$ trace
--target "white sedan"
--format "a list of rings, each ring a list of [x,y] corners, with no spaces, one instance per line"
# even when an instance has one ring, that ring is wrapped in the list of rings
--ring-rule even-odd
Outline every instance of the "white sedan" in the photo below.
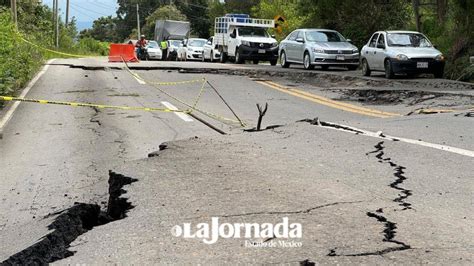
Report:
[[[418,32],[410,31],[378,31],[372,35],[368,42],[361,50],[361,59],[363,75],[368,76],[374,71],[380,71],[385,72],[386,78],[393,78],[395,74],[402,73],[410,75],[414,75],[420,73],[431,73],[437,78],[443,77],[445,62],[445,58],[442,53],[433,46],[426,36]]]
[[[148,60],[152,59],[161,60],[162,58],[162,51],[157,42],[155,41],[149,41],[147,47],[146,45],[147,57]]]
[[[207,42],[204,46],[203,50],[203,54],[202,61],[204,62],[208,60],[212,62],[219,60],[220,56],[220,53],[218,49],[217,48],[217,44],[215,44],[214,37],[214,36],[210,38],[209,38]]]
[[[183,42],[183,45],[179,47],[178,52],[178,60],[202,60],[203,47],[207,41],[206,39],[195,38],[191,38]]]

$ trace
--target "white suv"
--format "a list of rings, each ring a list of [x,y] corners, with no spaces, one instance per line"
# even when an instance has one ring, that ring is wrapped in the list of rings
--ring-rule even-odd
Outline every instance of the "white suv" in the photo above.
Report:
[[[384,71],[386,78],[393,78],[396,73],[404,73],[410,75],[421,73],[432,73],[437,78],[442,78],[444,72],[445,58],[439,50],[435,49],[426,36],[418,32],[410,31],[379,31],[374,33],[367,44],[362,48],[361,53],[362,72],[364,76],[369,76],[372,71]]]

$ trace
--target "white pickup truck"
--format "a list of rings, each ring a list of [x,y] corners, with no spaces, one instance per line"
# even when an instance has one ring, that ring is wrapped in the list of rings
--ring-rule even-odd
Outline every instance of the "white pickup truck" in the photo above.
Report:
[[[266,29],[274,28],[275,24],[274,20],[266,19],[259,19],[251,18],[245,14],[228,14],[223,17],[217,17],[215,20],[215,41],[218,47],[220,54],[220,62],[225,63],[229,58],[240,64],[245,62],[245,60],[250,60],[257,64],[260,61],[269,61],[272,65],[276,65],[278,58],[278,43],[273,36],[270,36]]]

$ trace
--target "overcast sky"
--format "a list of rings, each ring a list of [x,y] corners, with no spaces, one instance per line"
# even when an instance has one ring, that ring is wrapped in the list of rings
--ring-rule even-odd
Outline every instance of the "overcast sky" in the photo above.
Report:
[[[78,29],[81,30],[92,26],[92,22],[96,19],[103,16],[108,16],[110,15],[115,16],[118,5],[116,0],[70,0],[70,17],[76,17],[78,24]],[[60,13],[63,20],[65,19],[66,4],[66,0],[59,0]],[[43,3],[51,7],[52,7],[53,0],[43,0]]]

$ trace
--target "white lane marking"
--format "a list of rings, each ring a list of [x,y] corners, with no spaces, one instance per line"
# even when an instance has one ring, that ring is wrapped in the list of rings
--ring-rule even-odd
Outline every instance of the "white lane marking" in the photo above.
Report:
[[[174,112],[177,116],[186,122],[193,122],[193,119],[188,115],[184,113],[176,112]],[[173,105],[172,104],[168,102],[162,101],[161,103],[165,106],[171,110],[178,110],[178,108]]]
[[[389,140],[395,141],[399,141],[417,145],[436,149],[458,154],[470,157],[474,157],[474,151],[458,148],[450,146],[433,143],[417,140],[412,139],[393,136],[383,134],[381,131],[377,132],[373,132],[353,127],[335,123],[325,122],[329,124],[342,126],[348,129],[330,127],[328,126],[321,126],[321,127],[339,130],[356,134],[358,133],[347,130],[350,129],[362,132],[362,135],[365,135],[371,137]]]
[[[137,81],[139,84],[145,85],[147,83],[145,81],[134,75],[132,75]]]
[[[52,63],[57,59],[51,59],[46,62],[46,63],[41,70],[28,84],[22,92],[19,97],[24,98],[39,79],[43,74],[45,74],[49,67],[51,63]],[[15,111],[17,109],[21,102],[19,101],[15,101],[11,106],[7,112],[6,112],[4,117],[0,120],[0,138],[1,140],[3,135],[2,133],[3,129],[11,119],[12,118]]]

